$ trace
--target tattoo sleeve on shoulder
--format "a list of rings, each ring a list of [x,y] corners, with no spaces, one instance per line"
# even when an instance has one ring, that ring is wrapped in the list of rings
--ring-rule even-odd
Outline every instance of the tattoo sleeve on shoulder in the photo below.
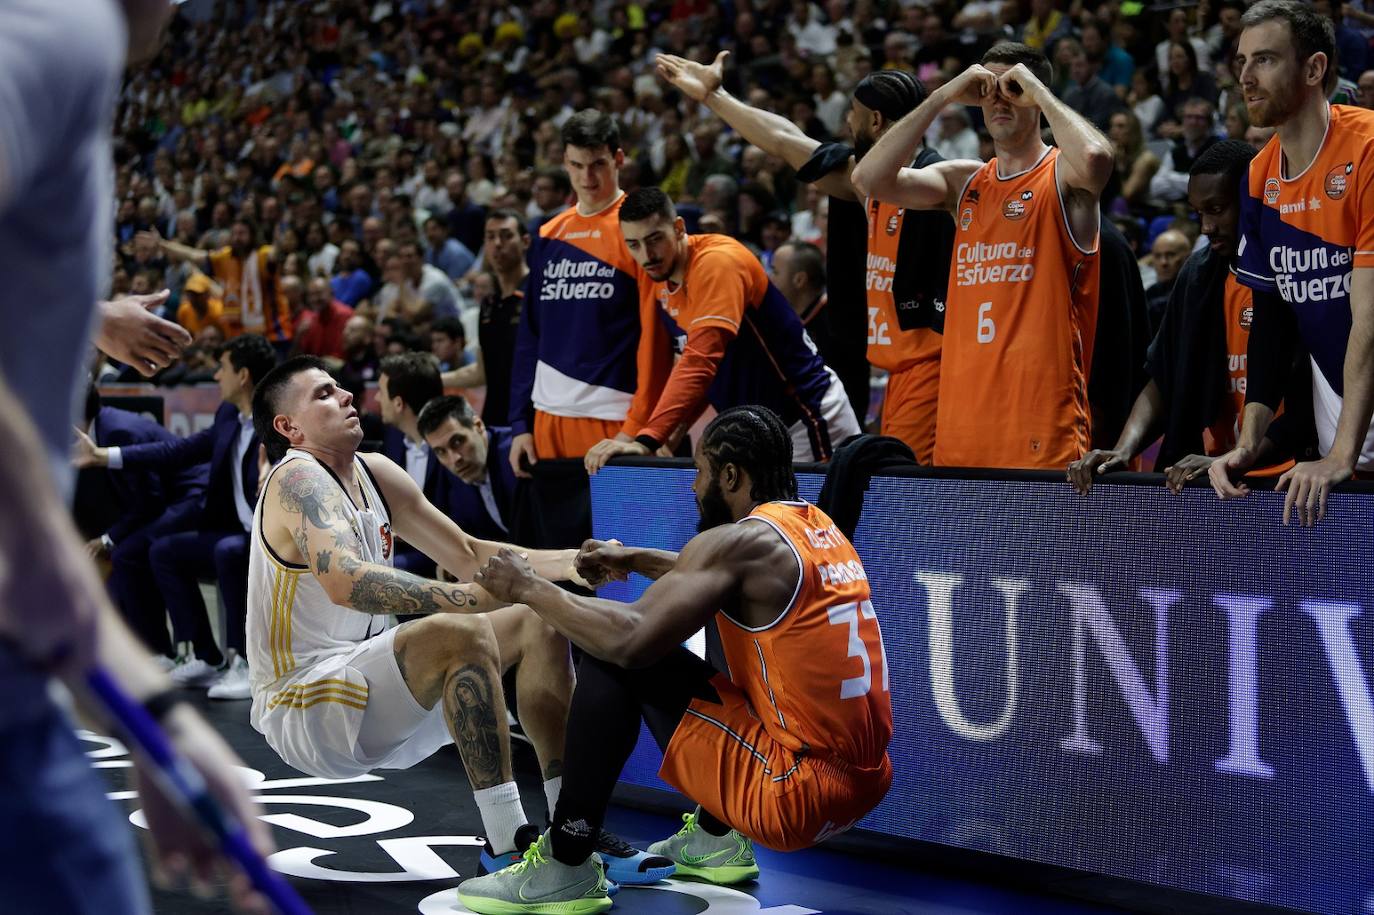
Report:
[[[329,528],[338,517],[335,505],[342,494],[330,490],[335,489],[318,468],[306,462],[296,462],[297,466],[286,468],[279,489],[279,500],[283,509],[292,513],[300,514],[316,528]]]

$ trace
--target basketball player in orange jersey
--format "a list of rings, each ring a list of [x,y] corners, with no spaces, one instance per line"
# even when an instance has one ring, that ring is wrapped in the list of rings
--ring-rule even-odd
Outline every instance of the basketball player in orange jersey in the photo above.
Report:
[[[892,731],[888,671],[866,574],[852,545],[821,510],[798,499],[789,432],[777,416],[761,406],[725,410],[708,425],[696,452],[695,493],[702,531],[677,554],[588,541],[578,558],[578,572],[595,580],[626,577],[633,571],[655,580],[639,600],[629,604],[580,596],[541,586],[530,565],[508,550],[489,560],[475,580],[500,599],[520,600],[585,650],[569,720],[563,789],[551,827],[529,850],[521,864],[460,885],[459,900],[475,913],[600,912],[610,907],[592,843],[619,775],[645,721],[665,754],[660,776],[700,806],[676,835],[650,848],[677,863],[677,873],[729,884],[758,876],[752,841],[781,850],[803,849],[848,828],[882,801],[893,775],[886,750]],[[731,673],[723,675],[681,646],[681,641],[715,617]]]
[[[956,229],[948,292],[934,456],[935,465],[1060,469],[1085,454],[1091,442],[1087,381],[1097,320],[1099,197],[1113,170],[1112,146],[1090,123],[1053,96],[1051,65],[1040,51],[1006,41],[993,47],[974,65],[933,93],[918,109],[887,131],[853,171],[853,182],[865,194],[910,208],[945,209],[955,217]],[[980,105],[995,147],[995,158],[987,164],[969,160],[942,162],[920,169],[907,168],[917,144],[941,112],[951,104]],[[1039,131],[1042,113],[1059,146],[1046,146]]]
[[[838,143],[823,143],[808,136],[788,118],[745,105],[722,88],[723,65],[728,52],[722,51],[709,66],[671,55],[658,56],[657,73],[686,95],[705,105],[750,143],[785,160],[803,180],[812,181],[827,195],[865,203],[868,225],[866,278],[868,321],[867,357],[870,364],[889,373],[881,420],[881,433],[904,440],[922,464],[931,463],[934,444],[948,261],[954,225],[936,213],[908,212],[901,205],[866,197],[853,184],[849,174],[880,136],[927,97],[926,89],[915,76],[900,70],[877,70],[856,85],[846,123],[855,143],[852,150]],[[907,164],[919,169],[943,160],[937,151],[921,143]]]

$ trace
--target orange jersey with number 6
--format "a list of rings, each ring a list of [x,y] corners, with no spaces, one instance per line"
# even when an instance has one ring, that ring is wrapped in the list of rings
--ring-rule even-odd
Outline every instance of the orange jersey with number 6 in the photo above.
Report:
[[[1003,468],[1063,468],[1090,448],[1090,415],[1087,391],[1098,305],[1099,259],[1096,246],[1081,246],[1071,234],[1057,179],[1059,150],[1051,147],[1035,166],[1019,174],[1001,177],[994,158],[967,181],[955,209],[956,233],[949,283],[936,424],[935,465]]]

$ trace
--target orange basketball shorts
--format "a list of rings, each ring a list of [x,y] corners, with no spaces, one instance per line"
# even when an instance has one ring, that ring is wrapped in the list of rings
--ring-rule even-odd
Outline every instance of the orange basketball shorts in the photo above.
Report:
[[[700,699],[693,700],[665,751],[660,777],[723,822],[766,847],[784,852],[807,848],[854,825],[883,799],[891,783],[892,769],[888,758],[875,770],[857,770],[831,759],[795,753],[777,743],[767,734],[743,692],[723,674],[710,681],[721,699],[719,704]]]

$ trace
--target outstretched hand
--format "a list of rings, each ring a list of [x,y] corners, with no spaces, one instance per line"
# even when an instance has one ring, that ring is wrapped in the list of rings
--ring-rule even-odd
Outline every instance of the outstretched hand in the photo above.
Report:
[[[613,581],[626,581],[629,576],[629,552],[619,540],[602,541],[596,540],[586,540],[575,558],[575,568],[581,577],[594,587]]]
[[[474,582],[498,599],[511,603],[522,602],[515,594],[527,584],[540,578],[534,569],[523,555],[508,548],[503,548],[486,562],[474,577]]]
[[[724,61],[730,51],[720,51],[710,65],[697,63],[675,55],[661,54],[656,58],[656,71],[659,76],[696,102],[704,102],[708,96],[722,86]]]
[[[100,319],[95,341],[100,350],[120,362],[131,366],[147,378],[173,363],[180,356],[181,350],[192,342],[192,337],[186,329],[153,313],[167,301],[171,293],[165,289],[153,295],[134,295],[99,303]]]

